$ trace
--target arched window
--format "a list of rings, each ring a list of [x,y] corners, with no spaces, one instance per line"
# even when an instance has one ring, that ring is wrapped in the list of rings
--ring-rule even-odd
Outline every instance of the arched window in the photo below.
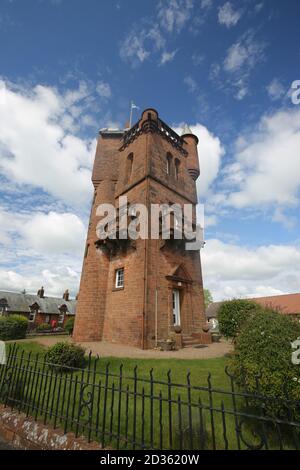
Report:
[[[127,156],[126,167],[126,178],[127,182],[129,182],[131,178],[133,169],[133,160],[134,156],[133,153],[131,153]]]
[[[179,177],[180,166],[180,162],[177,158],[175,161],[175,177],[177,181]]]
[[[167,175],[171,175],[172,171],[172,161],[173,157],[172,157],[171,153],[167,153],[166,162],[166,171]]]

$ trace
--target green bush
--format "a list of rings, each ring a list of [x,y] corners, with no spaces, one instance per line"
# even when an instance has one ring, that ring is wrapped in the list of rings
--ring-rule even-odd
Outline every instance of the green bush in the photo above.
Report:
[[[36,329],[37,332],[50,331],[53,329],[51,328],[50,324],[46,323],[43,323],[39,325],[38,326]]]
[[[281,413],[286,416],[286,409],[281,405],[279,400],[288,397],[292,400],[300,400],[300,366],[292,363],[292,351],[291,343],[300,337],[300,327],[299,323],[287,316],[271,309],[262,310],[251,316],[244,325],[235,343],[235,353],[232,362],[233,369],[240,383],[244,385],[249,392],[259,393],[270,398],[263,404],[264,409],[272,413]],[[300,416],[300,408],[299,404],[292,409],[299,420]]]
[[[218,315],[219,327],[220,333],[228,339],[229,338],[235,339],[239,333],[244,323],[248,320],[250,316],[256,312],[261,310],[261,308],[258,304],[253,301],[240,299],[234,299],[236,300],[226,301],[222,302],[222,303],[218,310]]]
[[[72,335],[74,327],[75,319],[76,318],[73,317],[69,318],[65,324],[65,330],[69,333],[67,334]]]
[[[11,315],[6,317],[0,317],[0,340],[5,341],[10,340],[25,339],[28,326],[28,320],[24,316],[18,315]]]
[[[60,370],[66,370],[66,371],[70,368],[80,368],[84,367],[85,363],[85,357],[84,359],[85,352],[84,348],[77,345],[72,344],[65,342],[61,342],[56,344],[48,350],[47,355],[47,361],[54,367]]]

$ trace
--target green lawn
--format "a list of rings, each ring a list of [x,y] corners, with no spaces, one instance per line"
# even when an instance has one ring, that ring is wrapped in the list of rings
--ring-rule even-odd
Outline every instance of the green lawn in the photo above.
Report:
[[[13,379],[15,384],[10,392],[11,402],[17,408],[54,425],[104,443],[112,447],[142,448],[205,449],[246,448],[243,439],[254,445],[259,444],[259,438],[254,437],[249,423],[237,432],[236,427],[237,422],[232,411],[243,409],[244,403],[240,398],[234,403],[231,393],[230,379],[224,371],[230,361],[229,357],[201,360],[102,358],[98,360],[92,357],[90,365],[84,372],[58,373],[43,365],[43,358],[47,349],[34,342],[19,343],[20,351],[25,351],[22,363],[17,359],[17,371]],[[39,354],[39,362],[30,364],[26,361],[31,350],[33,359]],[[20,395],[25,404],[19,405]],[[152,383],[150,372],[153,368]],[[207,380],[211,373],[211,383]],[[136,372],[137,381],[133,380]],[[168,379],[173,385],[169,386]]]

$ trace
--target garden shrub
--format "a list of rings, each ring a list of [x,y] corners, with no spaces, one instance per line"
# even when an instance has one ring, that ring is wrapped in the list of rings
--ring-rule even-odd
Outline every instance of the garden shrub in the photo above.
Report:
[[[11,316],[0,317],[0,340],[4,341],[22,339],[26,338],[26,334],[28,327],[28,321],[25,316],[17,315],[9,315]]]
[[[67,370],[70,368],[80,368],[84,367],[85,363],[85,357],[84,359],[85,352],[84,348],[80,346],[72,344],[65,342],[60,342],[51,347],[50,347],[47,353],[47,361],[54,367],[60,370]]]
[[[232,338],[234,341],[241,329],[246,320],[254,313],[261,310],[261,308],[258,304],[251,300],[235,299],[236,300],[226,301],[222,302],[222,303],[218,310],[218,315],[219,329],[221,334],[227,339]]]
[[[69,335],[72,335],[74,327],[75,319],[74,317],[70,318],[69,318],[65,324],[65,329]]]
[[[255,314],[251,315],[241,330],[235,344],[235,353],[232,362],[233,369],[239,383],[246,387],[247,391],[260,394],[269,398],[263,404],[263,408],[269,413],[282,413],[286,417],[287,409],[280,404],[280,400],[288,397],[292,400],[300,400],[300,366],[292,364],[292,348],[291,343],[300,337],[300,327],[299,323],[287,316],[271,309],[262,309]],[[300,407],[299,403],[292,407],[293,416],[300,420]],[[261,400],[256,400],[255,405],[262,405]]]
[[[47,323],[43,323],[39,325],[38,326],[36,329],[37,332],[52,331],[52,330],[51,326]]]

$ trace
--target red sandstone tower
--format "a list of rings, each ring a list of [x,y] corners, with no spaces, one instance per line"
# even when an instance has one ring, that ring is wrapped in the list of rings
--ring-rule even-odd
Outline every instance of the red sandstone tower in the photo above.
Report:
[[[210,341],[210,335],[202,330],[205,324],[203,286],[199,251],[186,251],[183,241],[155,239],[122,240],[118,237],[114,240],[99,240],[95,230],[99,221],[96,211],[99,204],[108,203],[118,206],[120,196],[127,196],[129,204],[140,203],[145,205],[150,212],[151,204],[192,204],[194,222],[197,202],[196,181],[200,174],[197,148],[198,138],[186,127],[181,138],[161,120],[154,109],[146,109],[139,122],[129,130],[100,130],[92,178],[95,190],[90,219],[77,308],[74,335],[75,341],[106,341],[126,344],[142,348],[150,348],[169,338],[175,338],[178,346]]]

